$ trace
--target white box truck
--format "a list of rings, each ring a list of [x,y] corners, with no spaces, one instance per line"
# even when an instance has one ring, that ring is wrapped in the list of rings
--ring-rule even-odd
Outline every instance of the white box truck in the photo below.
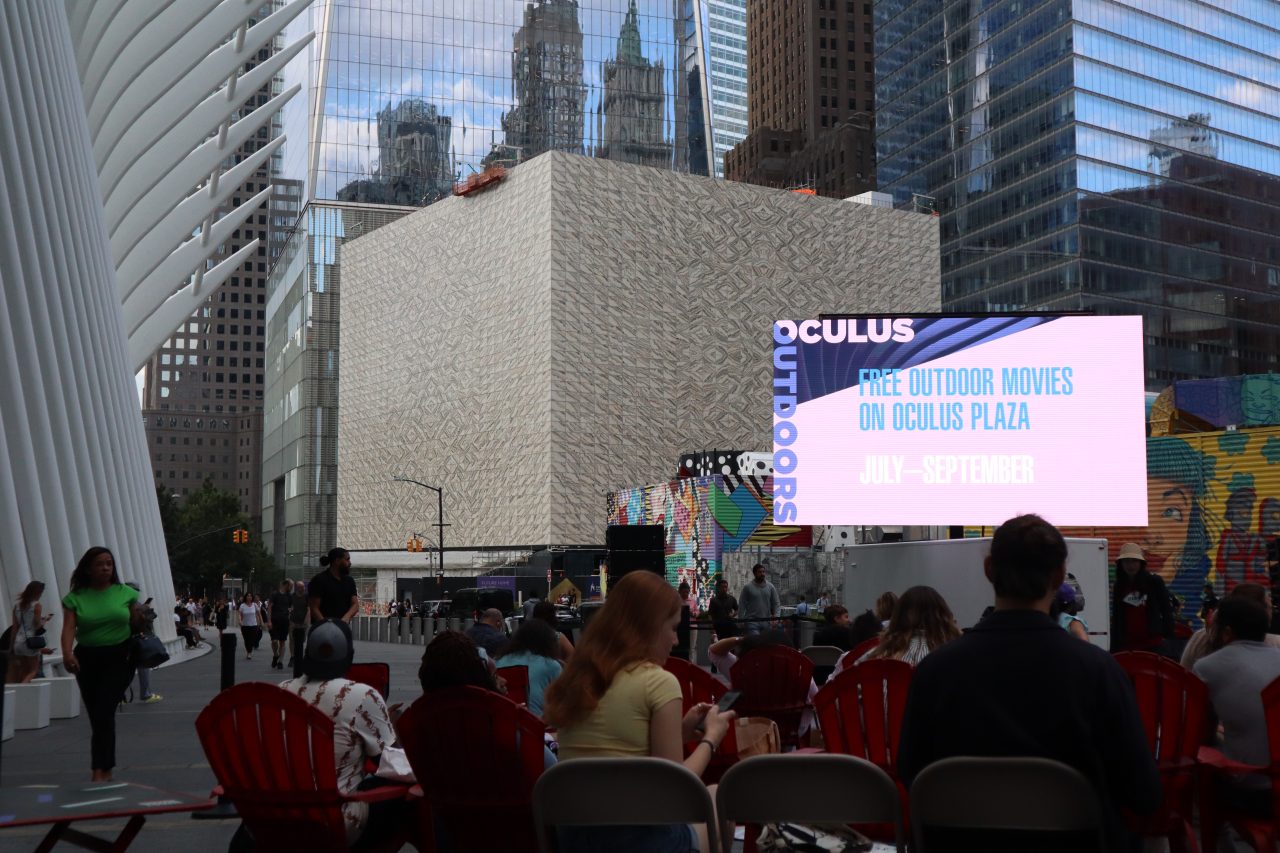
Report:
[[[976,538],[861,545],[849,547],[849,563],[845,569],[844,602],[854,616],[871,607],[882,592],[891,591],[900,594],[912,586],[925,585],[933,587],[946,599],[961,629],[975,625],[987,607],[994,604],[994,592],[984,573],[983,563],[990,550],[990,538]],[[1110,595],[1106,539],[1067,538],[1068,555],[1067,570],[1076,577],[1085,597],[1085,607],[1079,615],[1087,623],[1091,642],[1109,651]]]

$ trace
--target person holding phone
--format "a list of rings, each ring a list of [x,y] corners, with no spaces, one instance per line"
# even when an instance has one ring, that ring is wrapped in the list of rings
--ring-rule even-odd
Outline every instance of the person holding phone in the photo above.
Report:
[[[546,690],[543,716],[549,725],[557,727],[561,761],[585,757],[657,757],[680,763],[701,776],[735,719],[735,713],[701,703],[682,716],[682,698],[679,683],[662,665],[676,644],[682,602],[675,590],[662,578],[650,572],[631,572],[611,587],[605,606],[595,615],[563,672]],[[709,853],[705,826],[674,825],[639,827],[559,827],[561,853],[607,848],[613,853],[684,853],[698,850]],[[697,746],[686,759],[682,744],[697,740]]]
[[[28,683],[36,676],[40,663],[41,655],[45,653],[48,646],[44,626],[53,616],[44,615],[39,600],[45,589],[45,584],[39,581],[31,581],[25,587],[13,609],[10,635],[8,683]]]

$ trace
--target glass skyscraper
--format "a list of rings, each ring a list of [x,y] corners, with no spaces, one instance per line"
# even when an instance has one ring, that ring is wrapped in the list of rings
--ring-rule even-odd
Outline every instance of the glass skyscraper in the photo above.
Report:
[[[707,64],[713,131],[714,175],[719,178],[724,178],[725,155],[746,137],[748,131],[747,72],[746,0],[704,0],[704,29],[707,46]]]
[[[317,32],[311,48],[285,69],[284,86],[301,82],[312,95],[285,110],[286,175],[303,181],[306,199],[420,205],[445,195],[453,183],[492,162],[513,164],[551,149],[639,162],[696,174],[709,174],[711,113],[708,109],[701,0],[318,0],[298,25]],[[731,7],[742,2],[712,0],[717,5]]]
[[[271,208],[273,268],[267,288],[262,510],[264,539],[289,572],[310,568],[335,544],[339,327],[342,244],[449,194],[454,183],[493,164],[512,166],[551,149],[701,175],[713,175],[713,109],[707,71],[707,27],[738,25],[722,12],[743,6],[745,0],[710,0],[722,13],[707,14],[703,0],[316,0],[293,27],[317,36],[283,71],[283,87],[300,84],[304,91],[282,111],[281,199]],[[725,72],[714,89],[723,97],[746,98]]]
[[[899,203],[934,208],[941,217],[943,306],[956,311],[1081,310],[1144,315],[1149,389],[1157,390],[1175,379],[1276,371],[1280,344],[1280,5],[1272,0],[878,0],[875,5],[878,184]]]

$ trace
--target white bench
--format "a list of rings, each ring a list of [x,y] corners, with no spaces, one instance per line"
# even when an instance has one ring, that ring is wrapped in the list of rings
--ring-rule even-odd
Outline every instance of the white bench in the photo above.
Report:
[[[14,738],[15,724],[14,708],[15,698],[15,691],[6,687],[4,691],[4,707],[2,720],[0,720],[0,740],[8,740]]]
[[[68,719],[78,717],[81,709],[81,698],[76,679],[72,676],[37,678],[31,683],[46,682],[50,685],[50,718],[55,719]]]
[[[18,730],[47,728],[50,722],[50,710],[52,690],[52,685],[48,681],[35,682],[8,685],[6,689],[13,690],[14,726]]]

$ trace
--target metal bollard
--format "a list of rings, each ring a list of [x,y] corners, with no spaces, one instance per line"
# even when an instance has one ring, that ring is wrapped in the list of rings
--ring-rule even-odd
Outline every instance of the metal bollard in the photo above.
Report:
[[[450,616],[447,621],[447,630],[452,631],[459,631],[459,621],[457,617]]]
[[[294,628],[291,632],[291,641],[296,640],[293,650],[293,678],[301,677],[303,661],[305,654],[306,636],[306,632],[304,628]]]
[[[221,668],[221,690],[227,690],[235,685],[235,663],[237,640],[235,632],[225,631],[220,634]],[[235,818],[239,816],[235,806],[223,795],[219,795],[217,804],[214,808],[192,812],[191,817],[197,820],[214,820]],[[295,669],[300,663],[300,658],[295,664]]]
[[[815,623],[807,619],[800,620],[800,639],[797,647],[802,649],[812,645],[815,631]]]
[[[223,632],[220,636],[221,664],[221,689],[226,690],[235,685],[235,667],[237,638],[235,634],[230,632]]]
[[[699,665],[706,665],[709,661],[708,651],[712,641],[713,628],[708,624],[695,623],[692,632],[692,641],[691,639],[693,661]]]

